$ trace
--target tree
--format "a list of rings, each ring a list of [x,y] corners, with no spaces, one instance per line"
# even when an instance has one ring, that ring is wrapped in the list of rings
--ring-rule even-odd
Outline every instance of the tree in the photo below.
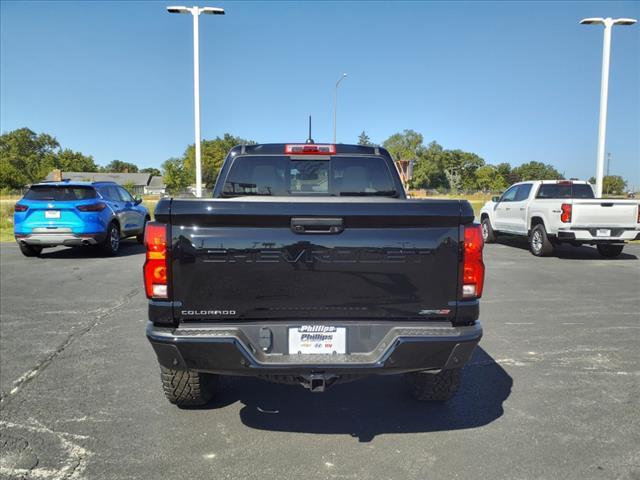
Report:
[[[520,176],[512,169],[510,163],[504,162],[497,165],[496,164],[496,168],[499,173],[505,181],[505,188],[508,186],[521,181]]]
[[[621,195],[625,193],[627,185],[627,182],[621,176],[615,175],[608,175],[603,177],[603,195]],[[595,185],[596,181],[595,177],[591,177],[588,182]]]
[[[135,192],[136,187],[136,183],[132,181],[127,181],[127,182],[123,184],[123,186],[129,193],[134,194]]]
[[[451,189],[454,193],[463,190],[472,190],[476,189],[475,171],[484,164],[484,160],[476,154],[459,150],[447,150],[433,140],[426,148],[422,147],[418,150],[411,187],[417,188]]]
[[[54,160],[55,166],[57,168],[64,172],[94,172],[98,171],[98,167],[91,156],[86,156],[79,152],[76,152],[70,149],[65,149],[58,152]]]
[[[397,133],[392,135],[383,143],[383,147],[388,150],[394,160],[394,161],[405,160],[416,160],[424,149],[423,142],[423,136],[415,131],[408,129],[410,130],[405,130],[401,133]]]
[[[414,165],[414,169],[411,184],[411,188],[444,188],[447,184],[447,180],[445,175],[441,168],[441,158],[444,152],[443,147],[433,140],[428,146],[420,151]]]
[[[507,183],[498,166],[485,165],[480,167],[475,171],[476,183],[477,188],[485,192],[497,192],[502,191],[507,187]]]
[[[141,173],[147,173],[153,176],[161,176],[161,172],[159,169],[152,167],[147,167],[140,170]]]
[[[108,164],[101,170],[105,172],[126,173],[138,173],[138,168],[135,164],[118,160],[113,160]]]
[[[559,172],[551,165],[545,164],[541,162],[531,161],[513,169],[513,170],[519,177],[519,181],[536,180],[556,180],[563,179],[563,175]]]
[[[38,134],[27,128],[20,128],[0,135],[0,188],[19,189],[30,183],[39,182],[55,167],[56,150],[61,146],[53,136],[43,133]]]
[[[212,187],[217,177],[220,168],[227,154],[232,147],[243,144],[248,145],[255,144],[255,142],[238,137],[225,133],[222,138],[218,137],[212,140],[204,140],[201,145],[202,179],[203,184],[208,188]],[[195,183],[195,150],[194,145],[190,145],[185,152],[182,158],[184,167],[190,176],[190,180],[189,184]]]
[[[164,181],[168,192],[173,195],[187,188],[192,182],[193,173],[186,170],[183,159],[175,158],[170,158],[163,163],[162,165]]]
[[[372,147],[376,145],[372,142],[371,143],[370,137],[366,134],[367,133],[363,130],[361,134],[359,135],[358,140],[358,145],[368,146]]]

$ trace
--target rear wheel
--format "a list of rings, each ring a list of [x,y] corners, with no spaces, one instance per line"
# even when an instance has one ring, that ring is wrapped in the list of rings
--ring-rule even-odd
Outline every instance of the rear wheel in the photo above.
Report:
[[[544,224],[538,224],[533,229],[530,235],[529,242],[530,250],[532,254],[539,257],[548,256],[552,254],[555,248],[548,238]]]
[[[161,378],[165,396],[173,404],[182,407],[205,405],[214,397],[218,389],[219,376],[212,374],[208,374],[187,370],[175,370],[166,368],[161,365]]]
[[[136,239],[138,243],[143,244],[144,242],[144,237],[146,229],[146,223],[150,221],[150,217],[146,216],[144,220],[144,223],[142,231],[140,234],[136,235]]]
[[[27,257],[35,257],[39,255],[42,251],[43,247],[30,245],[23,243],[19,243],[19,247],[22,254]]]
[[[616,257],[620,255],[625,245],[617,244],[598,244],[597,249],[600,255],[604,257],[609,258]]]
[[[491,225],[489,217],[487,216],[481,221],[482,233],[484,243],[492,243],[496,241],[496,235]]]
[[[117,255],[119,249],[120,243],[120,231],[118,225],[114,222],[109,224],[105,241],[101,245],[101,249],[106,255],[113,256]]]
[[[406,374],[406,379],[409,385],[411,395],[417,400],[422,401],[444,402],[453,397],[459,388],[461,381],[461,369],[452,369],[448,370],[444,370],[436,374],[425,372],[415,372]]]

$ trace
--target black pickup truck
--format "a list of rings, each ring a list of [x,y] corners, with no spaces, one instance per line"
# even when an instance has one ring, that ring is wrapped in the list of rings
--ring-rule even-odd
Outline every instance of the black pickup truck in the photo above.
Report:
[[[162,382],[167,399],[181,407],[209,402],[219,387],[219,375],[257,376],[270,381],[299,384],[317,393],[334,384],[373,374],[406,374],[411,393],[419,400],[445,401],[455,393],[460,383],[460,373],[483,334],[478,318],[484,275],[481,231],[467,200],[408,200],[393,161],[384,148],[350,145],[268,144],[233,147],[225,161],[210,199],[161,199],[146,230],[145,288],[149,301],[149,320],[146,332],[160,364]]]

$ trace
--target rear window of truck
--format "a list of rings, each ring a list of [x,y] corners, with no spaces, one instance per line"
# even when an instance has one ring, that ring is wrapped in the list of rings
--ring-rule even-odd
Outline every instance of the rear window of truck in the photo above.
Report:
[[[539,189],[536,198],[541,199],[563,199],[567,198],[586,199],[590,199],[594,198],[594,194],[590,185],[586,184],[575,184],[562,183],[558,184],[542,184]]]
[[[96,198],[96,192],[94,188],[82,186],[32,186],[23,197],[28,200],[57,201],[71,201],[91,199]]]
[[[330,160],[298,159],[285,156],[244,156],[235,159],[230,169],[223,188],[223,196],[242,196],[246,195],[269,196],[309,195],[352,196],[398,196],[386,162],[381,157],[361,157],[333,156]]]

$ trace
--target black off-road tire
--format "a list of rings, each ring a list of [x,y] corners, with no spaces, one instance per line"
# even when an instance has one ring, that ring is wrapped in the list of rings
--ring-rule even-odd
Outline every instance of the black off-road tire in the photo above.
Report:
[[[448,370],[444,370],[436,374],[425,372],[414,372],[406,374],[406,379],[409,385],[410,393],[416,400],[421,401],[446,402],[453,397],[459,388],[461,381],[461,369],[452,369]]]
[[[620,244],[598,244],[596,247],[599,253],[602,257],[611,258],[619,256],[622,252],[624,245]]]
[[[144,244],[144,237],[146,229],[146,223],[150,221],[150,217],[146,216],[144,220],[144,223],[142,232],[140,234],[136,235],[136,239],[139,244]]]
[[[34,257],[39,256],[42,251],[43,247],[30,245],[23,243],[19,243],[19,248],[22,254],[27,257]]]
[[[529,245],[531,253],[535,256],[542,257],[551,255],[554,251],[554,246],[549,239],[547,235],[546,230],[543,224],[537,224],[531,231],[529,238]]]
[[[187,370],[175,370],[166,368],[161,366],[161,378],[164,391],[166,397],[171,403],[181,407],[187,407],[205,405],[214,397],[218,390],[219,376],[212,374],[208,374]]]
[[[106,239],[99,245],[103,253],[108,256],[114,256],[118,253],[120,246],[121,238],[120,233],[120,229],[115,221],[110,223],[107,229]],[[117,238],[117,241],[114,240],[114,234]]]
[[[492,227],[488,216],[483,219],[482,220],[481,224],[482,228],[482,232],[484,243],[495,243],[497,236]]]

